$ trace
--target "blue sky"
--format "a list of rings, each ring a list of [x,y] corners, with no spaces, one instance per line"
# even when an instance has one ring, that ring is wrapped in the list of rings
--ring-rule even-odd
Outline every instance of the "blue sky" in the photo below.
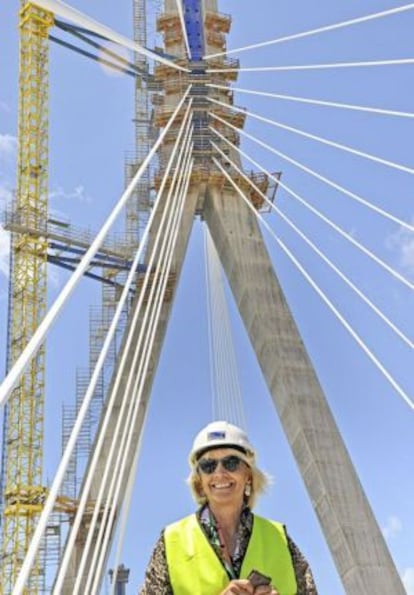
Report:
[[[410,595],[414,594],[413,414],[264,231],[276,269],[322,385],[374,511]],[[137,591],[152,547],[163,525],[194,509],[185,483],[188,451],[194,434],[211,419],[211,408],[201,225],[196,221],[151,401],[123,561],[131,570],[129,593]],[[98,229],[123,188],[124,152],[133,148],[133,85],[129,78],[111,75],[99,66],[53,45],[51,51],[50,130],[50,209],[78,225]],[[283,521],[310,561],[321,593],[339,595],[343,590],[237,312],[229,301],[249,433],[259,452],[260,465],[274,477],[274,484],[258,505],[258,512]],[[235,102],[251,111],[413,168],[412,150],[413,120],[297,104],[237,94]],[[413,112],[413,65],[312,72],[242,73],[237,84],[245,88]],[[414,221],[412,176],[248,119],[245,130],[406,221]],[[413,11],[348,29],[240,54],[242,67],[389,59],[412,57]],[[248,141],[242,147],[272,171],[283,171],[283,181],[406,277],[414,281],[414,240],[398,227]],[[75,368],[87,366],[89,305],[99,304],[99,286],[85,279],[48,339],[48,377],[45,452],[45,477],[52,477],[60,449],[60,429],[56,423],[63,402],[71,403],[75,391]],[[219,1],[220,11],[234,15],[229,49],[400,6],[397,2],[370,0],[308,3],[304,0],[247,2]],[[277,196],[277,205],[413,340],[413,294],[408,288],[390,276],[281,190]],[[412,352],[272,213],[267,220],[405,390],[413,396]],[[15,185],[15,170],[18,54],[17,49],[17,0],[4,5],[0,39],[0,204],[3,209]],[[114,4],[108,0],[93,4],[80,0],[73,5],[130,37],[132,9],[128,0]],[[7,234],[0,231],[0,359],[4,362],[7,315]],[[65,272],[50,270],[50,301],[66,279]]]

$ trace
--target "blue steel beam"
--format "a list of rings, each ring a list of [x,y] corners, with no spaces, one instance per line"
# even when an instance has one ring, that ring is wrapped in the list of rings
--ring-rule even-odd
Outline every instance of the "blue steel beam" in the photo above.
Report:
[[[204,31],[202,13],[202,0],[183,0],[184,18],[190,51],[191,52],[190,61],[201,61],[203,56],[205,53],[205,48]]]

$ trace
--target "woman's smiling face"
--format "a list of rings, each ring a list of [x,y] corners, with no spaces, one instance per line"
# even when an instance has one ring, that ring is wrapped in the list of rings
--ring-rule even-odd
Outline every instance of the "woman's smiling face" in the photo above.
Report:
[[[247,464],[239,457],[240,453],[236,450],[231,448],[219,448],[209,451],[202,455],[198,463],[198,467],[201,481],[202,490],[209,503],[216,506],[223,505],[229,506],[231,503],[236,507],[241,507],[243,500],[246,483],[251,479],[251,471]],[[203,472],[202,468],[204,461],[219,461],[215,469],[210,473]],[[226,458],[230,463],[229,468],[236,466],[235,470],[230,470],[226,469],[221,460]]]

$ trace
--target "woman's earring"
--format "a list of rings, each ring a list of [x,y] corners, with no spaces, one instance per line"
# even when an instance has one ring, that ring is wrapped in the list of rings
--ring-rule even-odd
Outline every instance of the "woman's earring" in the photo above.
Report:
[[[250,497],[251,493],[251,483],[249,482],[245,484],[244,494],[246,497]]]

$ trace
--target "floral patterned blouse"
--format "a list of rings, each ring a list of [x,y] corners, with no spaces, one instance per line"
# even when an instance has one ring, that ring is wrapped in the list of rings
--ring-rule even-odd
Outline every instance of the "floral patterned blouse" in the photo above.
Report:
[[[214,518],[207,505],[197,511],[197,517],[206,536],[222,563],[230,579],[239,578],[242,564],[253,528],[253,522],[254,516],[250,509],[246,507],[242,512],[236,539],[236,545],[230,562],[224,559],[216,525]],[[156,544],[146,571],[144,583],[139,595],[173,595],[167,564],[164,537],[163,531]],[[317,591],[309,564],[296,545],[286,533],[297,584],[297,595],[317,595]]]

